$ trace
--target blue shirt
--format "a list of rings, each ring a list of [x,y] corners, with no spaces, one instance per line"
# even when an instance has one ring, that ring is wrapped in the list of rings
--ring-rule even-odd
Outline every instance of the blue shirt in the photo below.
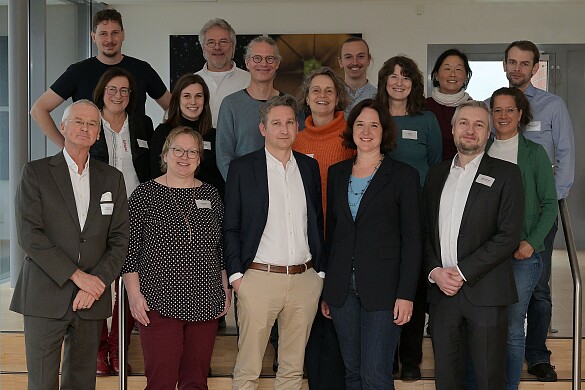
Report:
[[[568,111],[564,102],[559,96],[537,88],[530,84],[524,93],[530,103],[533,116],[533,120],[526,128],[523,133],[526,138],[543,146],[547,153],[554,167],[557,198],[562,199],[567,197],[574,180],[575,162],[575,148],[573,131]]]

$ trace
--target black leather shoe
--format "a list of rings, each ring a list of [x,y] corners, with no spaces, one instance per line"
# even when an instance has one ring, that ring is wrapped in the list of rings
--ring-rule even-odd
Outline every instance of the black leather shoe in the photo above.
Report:
[[[532,375],[536,376],[537,380],[543,382],[557,382],[557,374],[555,370],[555,367],[548,363],[540,363],[528,368],[528,373]]]
[[[419,367],[417,366],[409,366],[403,365],[402,368],[400,378],[403,381],[408,382],[412,382],[417,381],[421,379],[421,372]]]

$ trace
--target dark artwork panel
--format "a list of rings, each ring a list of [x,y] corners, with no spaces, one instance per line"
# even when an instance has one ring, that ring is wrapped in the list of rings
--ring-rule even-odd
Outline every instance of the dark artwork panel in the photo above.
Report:
[[[273,34],[269,36],[276,42],[282,57],[282,61],[278,70],[274,85],[279,90],[295,96],[306,74],[322,66],[327,66],[333,69],[343,79],[343,72],[339,67],[337,59],[340,47],[343,41],[351,36],[362,37],[362,33],[353,33],[351,34]],[[199,71],[203,66],[205,62],[198,39],[198,35],[170,35],[170,60],[171,90],[177,78],[186,73],[193,73]],[[234,61],[239,68],[246,69],[244,61],[245,47],[258,35],[237,35],[237,43]]]

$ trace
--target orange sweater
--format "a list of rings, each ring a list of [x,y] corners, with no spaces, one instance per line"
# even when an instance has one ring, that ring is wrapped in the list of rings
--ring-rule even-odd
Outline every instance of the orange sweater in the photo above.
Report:
[[[351,149],[347,149],[342,146],[341,134],[345,129],[347,125],[345,120],[343,111],[339,111],[335,113],[334,120],[325,126],[317,127],[314,125],[312,115],[305,119],[305,129],[299,133],[293,145],[293,150],[310,156],[316,159],[319,165],[322,187],[322,201],[324,214],[326,210],[327,173],[330,166],[338,162],[355,156],[355,151]]]

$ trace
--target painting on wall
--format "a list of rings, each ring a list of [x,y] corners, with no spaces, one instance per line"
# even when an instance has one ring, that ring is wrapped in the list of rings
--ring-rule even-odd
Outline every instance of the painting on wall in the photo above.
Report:
[[[339,67],[337,58],[341,44],[346,39],[353,36],[361,38],[362,34],[353,33],[349,34],[271,34],[270,37],[274,39],[279,49],[282,59],[274,84],[277,89],[295,96],[305,75],[322,66],[329,66],[342,78],[344,73]],[[197,35],[170,35],[170,84],[172,89],[176,80],[185,73],[193,73],[200,70],[205,63]],[[237,35],[237,42],[234,59],[236,65],[242,69],[246,69],[244,61],[245,47],[258,35]]]

